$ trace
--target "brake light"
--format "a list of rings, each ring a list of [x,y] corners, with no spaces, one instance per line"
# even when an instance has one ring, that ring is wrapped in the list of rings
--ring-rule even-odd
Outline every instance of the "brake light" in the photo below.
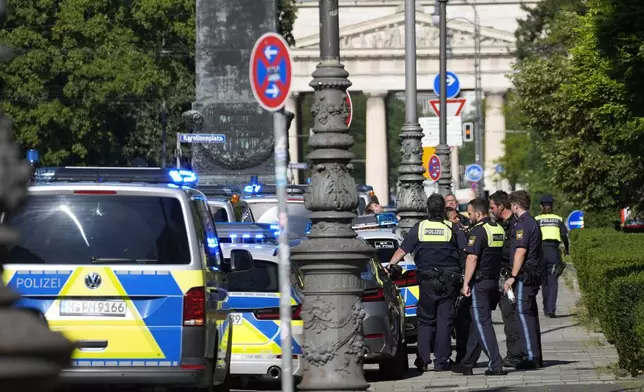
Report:
[[[205,317],[205,291],[204,287],[193,287],[184,295],[183,324],[185,326],[203,326]]]
[[[384,291],[382,288],[378,288],[374,289],[368,289],[364,291],[363,300],[363,302],[374,302],[383,301],[385,300]]]
[[[259,309],[254,311],[255,318],[259,320],[280,320],[280,308],[266,308],[264,309]],[[300,311],[301,313],[301,304],[296,306],[292,307],[292,320],[301,320]]]
[[[72,192],[75,194],[88,195],[110,195],[117,194],[117,192],[116,191],[108,190],[77,190]]]
[[[411,286],[418,285],[417,272],[416,270],[410,270],[412,271],[407,271],[399,278],[393,281],[399,287],[406,287]]]

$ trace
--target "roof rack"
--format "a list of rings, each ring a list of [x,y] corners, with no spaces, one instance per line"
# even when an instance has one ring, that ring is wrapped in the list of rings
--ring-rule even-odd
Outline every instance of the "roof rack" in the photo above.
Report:
[[[168,184],[192,186],[196,185],[197,181],[197,177],[195,173],[191,171],[182,169],[148,168],[108,167],[45,167],[36,169],[33,176],[33,182],[38,183],[67,182],[90,182],[103,183],[107,182],[136,183]]]

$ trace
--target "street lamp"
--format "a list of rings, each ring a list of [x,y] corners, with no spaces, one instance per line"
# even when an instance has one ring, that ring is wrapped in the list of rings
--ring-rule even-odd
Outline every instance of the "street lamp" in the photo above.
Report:
[[[398,213],[401,218],[398,226],[401,231],[406,232],[417,223],[425,217],[426,199],[423,186],[425,169],[422,165],[422,159],[423,151],[421,142],[423,137],[423,131],[418,122],[417,109],[416,32],[415,0],[405,0],[405,122],[401,129],[401,161],[399,169],[399,183],[396,204]]]
[[[348,79],[348,73],[340,62],[338,0],[319,0],[320,39],[320,61],[312,75],[313,79],[310,85],[315,91],[315,99],[311,109],[313,117],[313,135],[309,138],[311,169],[311,180],[305,196],[305,205],[311,212],[312,225],[308,238],[291,251],[292,257],[304,274],[304,298],[301,316],[304,323],[304,373],[298,391],[356,391],[369,389],[363,373],[364,350],[362,324],[365,315],[362,303],[363,289],[361,275],[374,251],[368,244],[359,240],[351,224],[358,206],[357,188],[351,173],[350,161],[355,156],[349,150],[354,143],[345,122],[349,109],[345,101],[347,88],[352,85]]]
[[[451,183],[452,181],[450,155],[450,149],[447,143],[447,79],[446,75],[447,71],[447,39],[446,16],[446,7],[448,0],[438,0],[439,4],[440,45],[440,97],[439,112],[439,144],[436,149],[436,152],[441,164],[441,173],[438,181],[439,191],[444,197],[451,192]]]

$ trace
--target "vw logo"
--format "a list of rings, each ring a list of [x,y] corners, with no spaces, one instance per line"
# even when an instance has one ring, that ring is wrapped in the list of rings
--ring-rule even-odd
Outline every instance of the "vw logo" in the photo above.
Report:
[[[92,289],[90,290],[96,289],[101,285],[102,281],[102,279],[100,275],[96,273],[93,272],[88,274],[85,278],[85,284],[87,288]]]

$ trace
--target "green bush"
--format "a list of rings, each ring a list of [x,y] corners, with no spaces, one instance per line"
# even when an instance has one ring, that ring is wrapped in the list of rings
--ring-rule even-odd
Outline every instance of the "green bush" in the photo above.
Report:
[[[571,255],[577,271],[579,283],[585,304],[590,315],[597,318],[607,339],[614,341],[620,357],[620,365],[632,373],[644,369],[644,234],[628,234],[610,229],[584,229],[574,231],[571,235]]]

